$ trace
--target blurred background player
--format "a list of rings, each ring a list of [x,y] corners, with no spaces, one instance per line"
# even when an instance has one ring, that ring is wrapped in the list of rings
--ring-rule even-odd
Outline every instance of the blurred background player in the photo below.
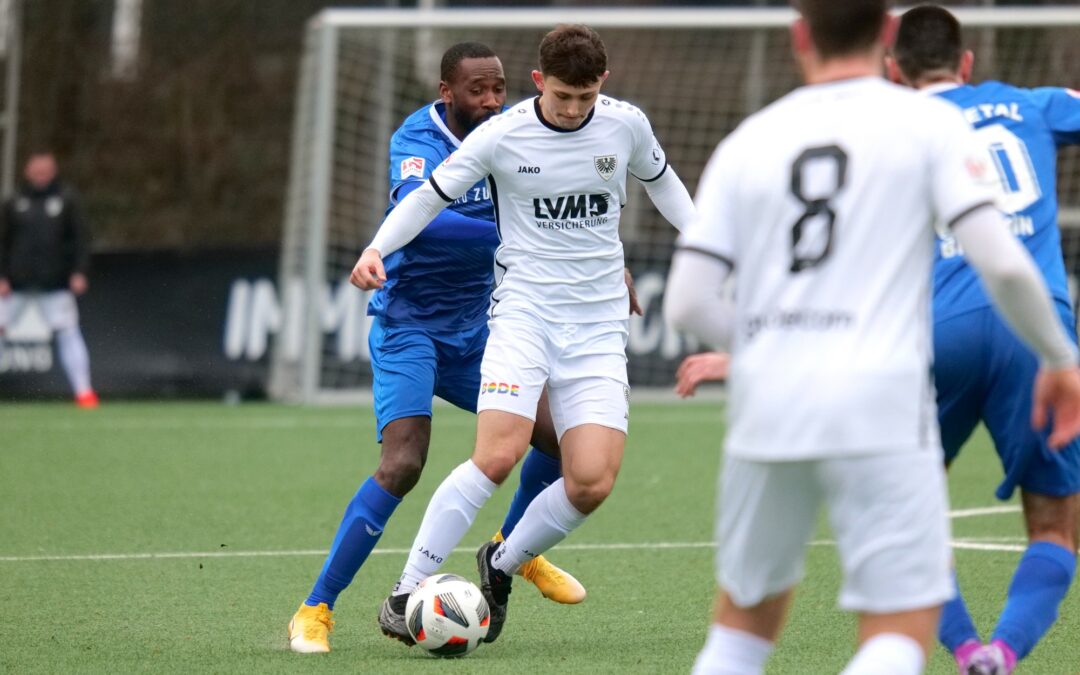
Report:
[[[761,673],[779,635],[821,504],[826,505],[845,575],[839,605],[859,614],[859,649],[843,673],[913,675],[924,669],[943,602],[951,597],[947,496],[932,394],[929,301],[934,221],[944,222],[965,249],[998,306],[1043,358],[1032,420],[1041,427],[1054,408],[1052,444],[1058,448],[1080,433],[1080,377],[1076,346],[1061,326],[1044,283],[1026,251],[1010,236],[988,185],[989,162],[958,110],[940,101],[917,95],[882,80],[882,60],[894,26],[885,0],[801,0],[791,39],[806,85],[748,119],[720,145],[707,166],[698,190],[699,221],[681,236],[664,302],[669,319],[711,345],[733,341],[729,406],[717,530],[720,591],[715,622],[695,665],[696,673]],[[735,307],[718,294],[735,273]]]
[[[630,295],[624,281],[624,257],[618,229],[628,175],[637,177],[663,216],[678,228],[693,220],[693,204],[684,186],[670,167],[645,115],[634,106],[599,94],[608,73],[606,48],[597,34],[585,25],[560,25],[545,36],[539,47],[539,69],[531,73],[539,95],[518,103],[468,136],[459,150],[391,213],[355,266],[351,280],[361,288],[381,287],[388,275],[380,259],[410,242],[439,211],[471,192],[476,182],[487,177],[493,190],[501,242],[495,258],[499,272],[491,306],[491,333],[483,359],[476,446],[471,459],[457,467],[432,496],[408,561],[421,574],[433,574],[465,535],[479,510],[524,454],[537,417],[537,404],[546,387],[562,455],[563,477],[544,490],[529,506],[515,530],[502,543],[488,542],[476,553],[482,590],[492,612],[487,642],[495,641],[503,627],[513,573],[575,530],[608,497],[621,464],[628,423],[629,403],[626,357]]]
[[[24,169],[24,181],[13,196],[4,204],[0,233],[0,338],[6,326],[14,325],[31,300],[37,302],[46,322],[55,335],[60,361],[74,394],[76,404],[84,408],[97,408],[98,398],[91,385],[89,354],[80,328],[77,298],[88,290],[87,272],[90,255],[90,233],[75,190],[59,178],[57,162],[52,152],[42,151],[30,155]]]
[[[373,295],[368,311],[374,318],[369,339],[374,377],[373,389],[378,439],[382,445],[379,467],[363,484],[347,508],[328,557],[312,591],[289,624],[290,646],[297,652],[329,652],[328,636],[334,603],[370,554],[395,508],[419,480],[429,449],[433,395],[474,413],[480,384],[480,364],[488,336],[487,311],[493,279],[493,254],[498,241],[492,203],[483,180],[466,190],[458,201],[432,221],[414,241],[386,258],[391,279]],[[389,215],[406,195],[418,188],[476,126],[504,109],[505,79],[501,62],[489,47],[472,41],[452,46],[441,58],[440,100],[413,113],[392,137],[390,153],[391,187]],[[522,465],[521,482],[497,538],[510,535],[531,499],[560,478],[557,440],[545,405],[533,436],[537,446]],[[547,597],[567,605],[583,601],[586,591],[577,580],[540,557],[519,571]],[[403,616],[409,592],[428,574],[410,577],[409,567],[404,578],[380,609],[379,622],[384,633],[412,645]]]
[[[1076,571],[1080,499],[1080,442],[1073,442],[1055,452],[1048,447],[1046,434],[1033,431],[1029,419],[1032,392],[1029,383],[1039,367],[1038,356],[1023,344],[995,312],[989,298],[953,236],[939,239],[934,270],[934,371],[945,460],[951,464],[980,421],[986,425],[1006,474],[995,496],[1008,500],[1019,485],[1029,544],[1014,575],[1003,610],[988,645],[983,646],[960,593],[944,607],[939,639],[955,656],[961,673],[1011,673],[1018,659],[1024,658],[1052,625]],[[1071,306],[1057,220],[1056,148],[1080,143],[1080,93],[1057,88],[1024,89],[993,81],[970,85],[974,55],[963,48],[960,23],[946,9],[927,5],[904,13],[889,68],[891,78],[958,105],[974,129],[997,173],[998,205],[1008,213],[1012,230],[1034,258],[1051,292],[1062,325],[1076,342],[1076,321]]]

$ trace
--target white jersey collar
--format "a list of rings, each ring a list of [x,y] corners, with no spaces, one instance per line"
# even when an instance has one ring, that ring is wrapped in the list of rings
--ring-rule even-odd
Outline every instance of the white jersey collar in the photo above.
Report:
[[[922,88],[919,91],[924,94],[929,95],[935,95],[947,91],[958,88],[962,85],[954,82],[940,82],[938,83],[932,84]]]

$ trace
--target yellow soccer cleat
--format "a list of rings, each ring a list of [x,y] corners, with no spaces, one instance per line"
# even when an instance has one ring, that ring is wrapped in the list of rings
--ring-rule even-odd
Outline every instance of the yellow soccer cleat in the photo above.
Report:
[[[521,567],[517,573],[538,588],[544,597],[561,604],[578,604],[586,598],[586,589],[575,577],[553,564],[541,555]],[[492,539],[497,542],[504,541],[500,531]]]
[[[321,603],[315,607],[302,604],[290,622],[288,627],[290,647],[292,651],[300,653],[326,653],[330,651],[328,636],[333,629],[332,612],[326,603]]]

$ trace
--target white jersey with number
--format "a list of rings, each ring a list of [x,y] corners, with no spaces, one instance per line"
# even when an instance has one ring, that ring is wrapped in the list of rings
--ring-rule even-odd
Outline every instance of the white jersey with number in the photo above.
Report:
[[[623,275],[623,250],[618,231],[621,211],[626,202],[626,181],[629,174],[645,182],[657,179],[667,168],[666,156],[655,139],[648,118],[633,105],[601,95],[586,121],[574,131],[550,126],[541,116],[538,97],[518,103],[474,130],[451,156],[433,172],[430,182],[445,200],[452,201],[481,180],[488,179],[501,241],[495,256],[496,287],[492,295],[491,316],[513,309],[532,311],[551,321],[569,323],[625,320],[628,315],[628,294]]]
[[[800,88],[747,120],[719,146],[702,176],[697,195],[698,222],[683,235],[680,245],[732,261],[736,280],[736,322],[729,392],[727,449],[732,456],[763,461],[799,460],[939,446],[931,368],[932,358],[930,291],[935,219],[950,223],[992,202],[991,174],[967,124],[954,106],[874,78],[861,78]]]

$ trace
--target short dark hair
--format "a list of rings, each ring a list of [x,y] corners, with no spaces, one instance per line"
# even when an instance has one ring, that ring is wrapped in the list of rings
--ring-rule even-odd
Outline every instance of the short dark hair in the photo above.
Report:
[[[462,60],[473,58],[493,58],[497,56],[493,49],[482,43],[476,42],[463,42],[451,46],[442,56],[440,71],[441,81],[451,83]]]
[[[927,74],[937,71],[957,72],[963,52],[961,25],[954,15],[944,8],[932,5],[920,5],[908,11],[902,16],[893,53],[898,66],[905,78],[914,82]]]
[[[599,80],[607,70],[607,56],[606,47],[596,32],[587,26],[578,24],[560,24],[544,36],[539,47],[539,70],[545,76],[554,76],[571,87],[584,87],[592,84]]]
[[[889,0],[793,0],[793,4],[807,21],[816,51],[824,58],[845,56],[870,49],[878,39],[887,16],[889,5]]]

